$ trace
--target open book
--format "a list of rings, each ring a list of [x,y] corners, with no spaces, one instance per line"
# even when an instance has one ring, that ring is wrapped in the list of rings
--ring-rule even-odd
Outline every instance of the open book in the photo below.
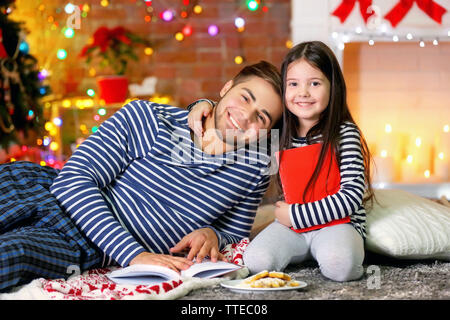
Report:
[[[183,277],[189,277],[212,278],[222,276],[242,268],[242,266],[222,261],[212,262],[208,260],[204,260],[203,262],[194,264],[189,268],[185,270],[182,270],[180,274],[169,268],[155,265],[138,264],[119,269],[107,274],[108,278],[109,278],[116,283],[121,284],[150,285],[154,285],[171,280],[177,280]]]

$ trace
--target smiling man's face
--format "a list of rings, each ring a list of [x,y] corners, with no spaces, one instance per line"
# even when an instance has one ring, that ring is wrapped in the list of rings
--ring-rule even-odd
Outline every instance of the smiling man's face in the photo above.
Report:
[[[220,92],[221,98],[215,109],[214,117],[215,127],[224,142],[228,143],[231,141],[249,143],[261,138],[263,134],[268,132],[280,118],[282,114],[282,106],[281,97],[274,89],[271,84],[259,77],[252,76],[234,86],[232,81],[227,82]]]

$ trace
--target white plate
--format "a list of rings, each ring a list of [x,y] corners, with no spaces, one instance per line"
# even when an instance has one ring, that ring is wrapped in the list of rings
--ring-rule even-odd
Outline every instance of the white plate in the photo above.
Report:
[[[289,287],[267,288],[249,288],[241,287],[237,286],[244,280],[241,279],[237,279],[239,280],[231,280],[221,283],[222,286],[232,291],[240,293],[260,292],[277,291],[284,291],[297,290],[303,288],[307,286],[307,283],[306,283],[302,281],[297,281],[299,282],[299,286],[293,287]]]

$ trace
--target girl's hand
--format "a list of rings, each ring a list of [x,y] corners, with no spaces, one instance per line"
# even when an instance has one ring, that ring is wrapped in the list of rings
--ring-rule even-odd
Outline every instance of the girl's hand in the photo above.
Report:
[[[202,135],[203,137],[203,130],[202,119],[208,116],[211,112],[213,108],[209,102],[205,101],[201,101],[192,107],[192,108],[188,115],[188,124],[191,130],[193,130],[196,135],[201,137]]]
[[[275,216],[279,223],[280,223],[288,227],[291,227],[292,225],[290,218],[290,212],[289,207],[291,206],[287,203],[283,201],[277,201],[275,205],[276,206],[275,211]]]

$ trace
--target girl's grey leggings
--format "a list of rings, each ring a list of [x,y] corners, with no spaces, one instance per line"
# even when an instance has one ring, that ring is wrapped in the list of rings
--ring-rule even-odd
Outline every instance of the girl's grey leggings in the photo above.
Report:
[[[359,279],[363,275],[364,245],[363,238],[351,224],[342,224],[302,233],[296,233],[276,220],[254,238],[246,249],[243,256],[244,263],[252,274],[265,270],[273,270],[282,271],[290,264],[298,264],[308,259],[314,258],[318,263],[322,274],[329,279],[342,282]]]

